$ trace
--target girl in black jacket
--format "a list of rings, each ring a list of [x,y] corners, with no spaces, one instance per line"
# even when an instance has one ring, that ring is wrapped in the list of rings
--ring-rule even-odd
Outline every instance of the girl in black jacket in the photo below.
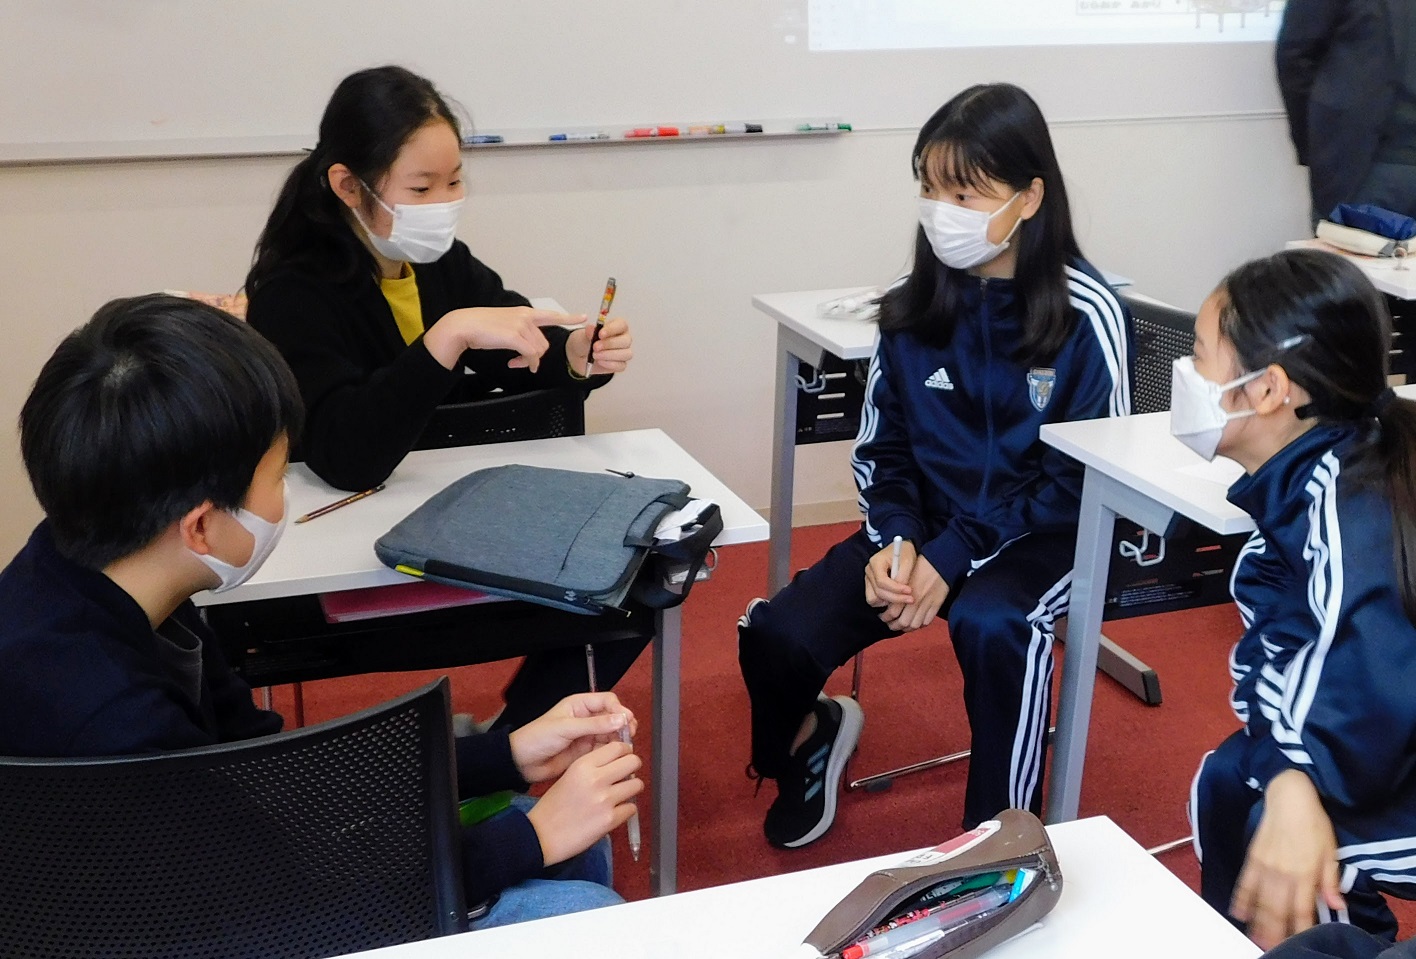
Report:
[[[291,453],[328,484],[361,491],[381,483],[419,442],[439,405],[484,398],[497,390],[514,393],[546,388],[594,389],[626,366],[633,354],[628,324],[611,317],[595,338],[591,363],[591,323],[584,318],[534,308],[453,237],[464,196],[459,123],[431,82],[400,67],[386,66],[353,73],[339,84],[323,114],[317,146],[290,173],[260,238],[247,281],[249,322],[276,345],[294,372],[306,410],[306,424]],[[588,689],[583,653],[569,648],[531,654],[508,687],[499,725],[519,728],[570,694]],[[646,643],[632,640],[596,645],[599,684],[607,689],[623,675]]]
[[[319,143],[290,173],[258,242],[247,282],[249,322],[277,345],[294,371],[308,412],[307,427],[295,450],[323,480],[343,489],[363,490],[382,482],[417,443],[438,405],[480,398],[500,389],[508,393],[552,387],[594,388],[625,367],[633,353],[626,321],[612,317],[595,340],[593,368],[587,362],[592,326],[585,318],[532,308],[525,297],[504,288],[500,277],[453,237],[464,196],[460,127],[450,108],[428,80],[392,65],[353,74],[339,84],[321,120]],[[571,333],[560,327],[571,322],[583,324]]]

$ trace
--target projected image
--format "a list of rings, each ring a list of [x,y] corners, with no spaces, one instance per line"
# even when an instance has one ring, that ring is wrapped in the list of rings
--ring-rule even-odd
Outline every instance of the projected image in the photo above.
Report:
[[[1281,21],[1285,0],[884,0],[808,0],[808,34],[810,49],[822,51],[1076,44],[1273,41]]]

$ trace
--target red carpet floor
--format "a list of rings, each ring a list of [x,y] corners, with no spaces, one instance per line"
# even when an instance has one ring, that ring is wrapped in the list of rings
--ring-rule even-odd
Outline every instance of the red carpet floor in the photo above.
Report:
[[[687,890],[934,844],[959,832],[966,767],[965,762],[903,779],[886,792],[843,794],[834,828],[819,842],[795,852],[771,849],[761,837],[761,820],[774,794],[770,783],[758,796],[744,771],[748,758],[748,703],[737,666],[735,622],[748,601],[765,590],[766,546],[761,544],[726,548],[714,580],[698,585],[684,609],[679,889]],[[1107,623],[1105,633],[1158,671],[1165,703],[1150,708],[1103,675],[1097,680],[1080,814],[1107,815],[1147,848],[1189,834],[1184,807],[1198,759],[1238,726],[1228,707],[1227,653],[1240,628],[1236,610],[1229,605]],[[858,776],[968,747],[968,734],[961,701],[961,680],[943,624],[880,644],[867,653],[862,700],[867,721],[852,772]],[[349,713],[418,686],[441,673],[403,673],[360,676],[305,685],[307,723]],[[451,669],[455,710],[485,717],[500,707],[500,691],[515,662]],[[616,689],[641,720],[639,740],[647,744],[651,708],[650,665],[646,654]],[[809,564],[854,527],[838,525],[797,529],[792,559],[797,568]],[[622,832],[614,836],[618,890],[631,900],[648,896],[648,862],[632,863]],[[1160,859],[1192,887],[1197,885],[1198,869],[1192,849],[1185,845]],[[828,693],[849,691],[849,666],[831,678]],[[290,690],[278,689],[275,704],[290,716]]]

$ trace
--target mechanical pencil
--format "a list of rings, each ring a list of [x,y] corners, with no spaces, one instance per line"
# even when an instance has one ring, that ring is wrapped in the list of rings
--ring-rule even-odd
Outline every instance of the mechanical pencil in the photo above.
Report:
[[[584,375],[586,377],[590,376],[594,365],[593,350],[601,330],[606,322],[617,289],[616,278],[610,277],[607,281],[595,327],[591,332]]]
[[[797,125],[796,130],[799,132],[810,132],[833,131],[851,132],[852,128],[851,123],[835,122],[829,122],[820,124],[806,123]]]
[[[487,134],[477,134],[464,137],[462,141],[464,145],[475,145],[498,144],[505,142],[503,135]]]
[[[968,921],[1008,903],[1012,897],[1012,883],[995,886],[959,899],[942,906],[925,916],[851,945],[842,951],[840,959],[864,959],[869,956],[881,959],[886,955],[911,955],[910,951],[895,952],[907,944],[918,946],[925,940],[931,942],[942,936],[935,936],[958,924]]]
[[[628,841],[632,857],[637,863],[640,859],[641,849],[641,838],[640,823],[637,804],[630,800],[634,806],[634,811],[627,822]],[[621,741],[633,747],[629,729],[628,716],[625,716],[625,725],[620,728],[619,735]]]
[[[937,929],[914,940],[902,943],[877,955],[875,959],[905,959],[909,957],[918,955],[935,942],[945,937],[946,933],[941,929]]]
[[[609,134],[602,132],[595,133],[562,133],[552,134],[547,138],[551,141],[584,141],[605,140],[609,139]]]
[[[380,484],[375,487],[361,492],[355,493],[340,500],[317,509],[295,519],[294,523],[299,525],[372,495],[384,489],[386,484]]]

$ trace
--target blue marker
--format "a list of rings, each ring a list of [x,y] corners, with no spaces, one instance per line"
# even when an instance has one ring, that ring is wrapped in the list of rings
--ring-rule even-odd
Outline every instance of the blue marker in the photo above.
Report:
[[[498,144],[505,142],[503,135],[487,134],[478,134],[465,137],[462,141],[464,145],[475,145]]]
[[[596,133],[559,133],[551,135],[547,138],[551,141],[563,142],[564,141],[584,141],[609,140],[609,134],[602,132]]]

